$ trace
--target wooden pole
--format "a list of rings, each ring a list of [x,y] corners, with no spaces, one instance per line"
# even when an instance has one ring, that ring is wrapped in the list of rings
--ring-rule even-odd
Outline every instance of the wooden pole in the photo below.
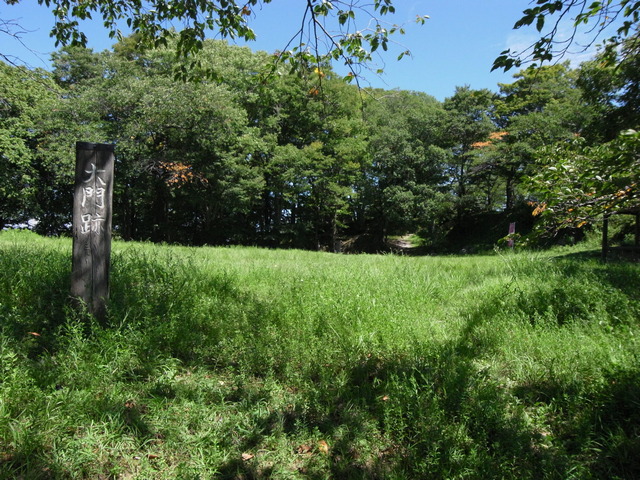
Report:
[[[515,245],[515,239],[512,237],[515,235],[516,229],[516,223],[512,221],[509,225],[508,234],[508,239],[507,243],[508,247],[512,248],[513,249]]]
[[[78,300],[100,321],[104,320],[106,312],[106,305],[109,295],[109,270],[111,247],[111,228],[114,158],[114,146],[109,144],[98,144],[83,142],[76,142],[76,163],[73,214],[73,248],[71,290],[71,295]]]

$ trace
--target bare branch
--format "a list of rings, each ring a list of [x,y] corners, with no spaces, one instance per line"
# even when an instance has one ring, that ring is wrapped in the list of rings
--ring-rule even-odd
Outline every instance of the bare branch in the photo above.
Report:
[[[39,54],[27,46],[22,39],[22,35],[32,32],[26,29],[19,23],[17,19],[7,19],[9,20],[0,19],[0,36],[4,36],[8,37],[13,41],[17,42],[28,51],[35,55]],[[17,66],[23,63],[18,56],[3,54],[5,53],[0,52],[0,58],[12,66]]]

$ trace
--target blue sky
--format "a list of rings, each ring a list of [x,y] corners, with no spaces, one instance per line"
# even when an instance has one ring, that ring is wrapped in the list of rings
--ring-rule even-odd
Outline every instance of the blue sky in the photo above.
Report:
[[[535,40],[535,28],[512,30],[513,25],[529,5],[529,0],[395,0],[396,14],[383,18],[391,23],[405,25],[406,34],[394,37],[396,43],[373,65],[374,69],[382,67],[386,73],[380,76],[368,72],[362,84],[388,89],[398,88],[425,92],[441,100],[452,95],[456,86],[468,85],[475,89],[486,88],[496,91],[499,83],[511,83],[513,72],[490,71],[494,58],[507,48],[517,49]],[[54,41],[48,36],[54,19],[46,8],[38,5],[34,0],[23,0],[16,5],[9,6],[0,1],[0,19],[17,21],[23,28],[22,43],[6,36],[0,36],[0,52],[6,55],[13,55],[32,67],[48,67],[49,54],[55,50]],[[257,41],[247,43],[253,49],[271,52],[284,48],[299,28],[305,3],[301,0],[275,0],[270,4],[256,10],[251,25],[258,37]],[[89,39],[89,46],[97,51],[110,48],[114,41],[108,37],[100,22],[88,22],[83,28]],[[426,15],[430,17],[424,25],[415,24],[416,15]],[[412,56],[396,62],[397,55],[408,48]],[[572,58],[575,62],[588,58],[583,54],[576,53]]]

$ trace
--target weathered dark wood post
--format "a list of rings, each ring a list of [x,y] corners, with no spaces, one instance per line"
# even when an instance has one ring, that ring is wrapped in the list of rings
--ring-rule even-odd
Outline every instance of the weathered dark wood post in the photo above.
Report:
[[[508,234],[508,239],[507,243],[508,247],[512,248],[513,249],[515,245],[515,241],[514,237],[516,230],[516,223],[512,221],[509,225]]]
[[[114,146],[109,144],[100,144],[76,142],[76,162],[73,213],[73,258],[71,286],[71,294],[85,305],[89,312],[99,320],[104,320],[109,292],[109,270],[111,247],[111,228],[114,156]]]

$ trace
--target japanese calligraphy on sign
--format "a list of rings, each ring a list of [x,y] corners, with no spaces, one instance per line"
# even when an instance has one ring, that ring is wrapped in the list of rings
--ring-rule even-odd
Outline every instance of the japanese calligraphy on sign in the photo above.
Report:
[[[114,149],[113,145],[78,142],[76,146],[76,170],[73,215],[73,253],[72,296],[79,299],[95,317],[104,317],[108,295],[108,283],[111,241],[111,202],[113,186]]]
[[[89,178],[85,180],[81,190],[82,191],[81,206],[83,210],[81,218],[80,233],[84,235],[91,233],[100,233],[104,231],[105,213],[106,204],[105,203],[106,182],[104,178],[105,170],[98,170],[95,163],[91,163],[91,169],[84,172],[89,174]]]

